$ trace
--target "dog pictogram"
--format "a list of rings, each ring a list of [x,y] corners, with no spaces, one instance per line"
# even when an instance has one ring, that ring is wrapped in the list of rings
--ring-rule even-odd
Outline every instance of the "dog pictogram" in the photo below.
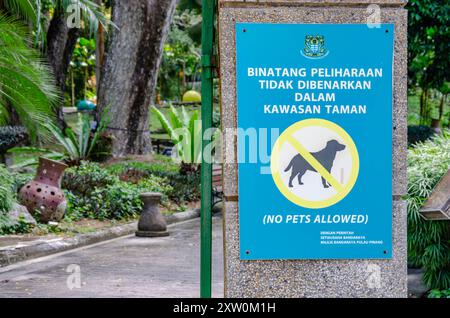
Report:
[[[325,148],[317,152],[309,153],[330,173],[337,153],[338,152],[343,150],[347,147],[335,140],[329,140],[326,145]],[[298,181],[299,185],[303,185],[302,178],[305,173],[309,170],[318,173],[318,171],[311,166],[308,162],[301,154],[298,154],[293,157],[288,166],[284,171],[287,172],[292,169],[291,174],[289,181],[289,187],[293,188],[293,181],[295,177],[298,177]],[[321,175],[323,187],[326,188],[330,186],[327,180]]]

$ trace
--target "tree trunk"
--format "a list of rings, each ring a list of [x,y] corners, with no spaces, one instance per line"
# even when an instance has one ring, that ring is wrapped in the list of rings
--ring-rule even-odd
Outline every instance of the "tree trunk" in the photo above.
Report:
[[[103,25],[99,22],[98,27],[96,41],[96,88],[97,94],[98,96],[99,84],[101,80],[101,72],[103,65],[104,61],[105,47],[105,43],[104,30]],[[102,4],[102,0],[96,0],[96,4],[100,6],[101,8]]]
[[[52,68],[55,78],[57,86],[60,90],[63,98],[66,87],[66,77],[71,59],[79,34],[79,29],[75,28],[69,28],[65,17],[62,12],[55,12],[49,26],[47,33],[47,58]],[[58,123],[63,129],[65,126],[62,109],[62,104],[58,109],[57,117]]]
[[[148,124],[148,115],[149,107],[153,101],[163,46],[174,12],[177,0],[114,0],[112,10],[112,21],[119,27],[112,30],[107,50],[98,94],[99,106],[99,112],[108,107],[110,122],[107,129],[114,135],[113,153],[116,156],[123,156],[129,154],[145,154],[151,152],[151,143]]]

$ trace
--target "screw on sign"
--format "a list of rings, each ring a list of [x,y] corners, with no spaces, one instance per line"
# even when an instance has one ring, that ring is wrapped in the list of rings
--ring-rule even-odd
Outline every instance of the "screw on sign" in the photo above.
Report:
[[[280,135],[273,148],[271,160],[271,170],[273,179],[277,187],[286,198],[297,205],[309,208],[324,208],[337,203],[349,194],[357,179],[359,171],[359,156],[355,143],[347,132],[335,123],[321,119],[309,119],[300,121],[290,126]]]

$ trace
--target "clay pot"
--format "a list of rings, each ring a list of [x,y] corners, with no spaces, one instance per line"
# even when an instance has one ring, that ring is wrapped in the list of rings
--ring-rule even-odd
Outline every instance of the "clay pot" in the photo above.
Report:
[[[44,158],[39,158],[39,165],[36,176],[33,181],[26,184],[19,192],[19,198],[22,204],[27,207],[28,211],[34,215],[42,223],[46,223],[50,221],[60,221],[64,215],[67,203],[63,192],[61,189],[61,181],[64,171],[68,166],[60,162]]]

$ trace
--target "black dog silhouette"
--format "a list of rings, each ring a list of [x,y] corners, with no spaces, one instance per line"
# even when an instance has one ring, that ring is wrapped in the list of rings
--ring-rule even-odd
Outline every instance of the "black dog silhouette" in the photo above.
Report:
[[[317,152],[310,153],[328,172],[332,172],[331,171],[337,152],[343,150],[347,147],[341,144],[335,140],[331,140],[327,142],[327,143],[325,148]],[[293,187],[292,180],[298,175],[298,181],[300,185],[303,185],[301,179],[304,174],[309,170],[314,172],[318,172],[299,154],[296,154],[292,159],[288,166],[285,170],[286,173],[292,168],[292,172],[289,181],[289,187]],[[326,180],[322,176],[322,183],[324,188],[328,188],[330,186]]]

